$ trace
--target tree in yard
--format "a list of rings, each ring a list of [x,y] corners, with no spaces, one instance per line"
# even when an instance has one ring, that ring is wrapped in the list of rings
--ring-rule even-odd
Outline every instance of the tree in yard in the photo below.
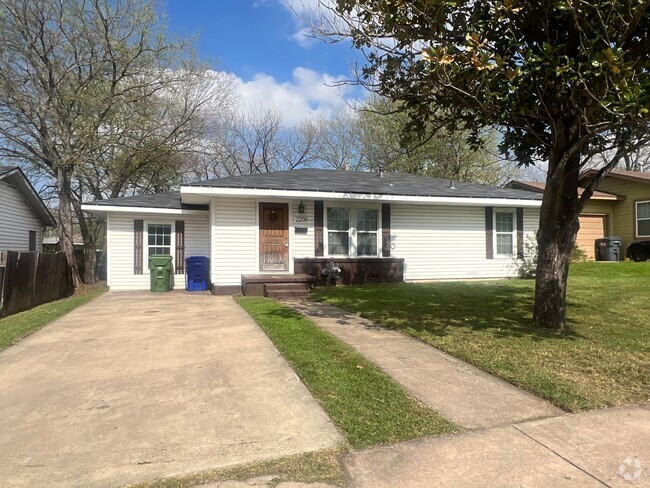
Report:
[[[259,105],[249,108],[241,107],[237,114],[232,112],[226,117],[212,121],[212,129],[203,142],[202,155],[189,164],[185,172],[184,179],[189,180],[219,178],[223,176],[244,175],[283,170],[290,170],[311,165],[317,160],[319,140],[319,129],[316,122],[306,119],[295,126],[286,126],[280,113],[272,106]]]
[[[360,170],[367,169],[365,149],[362,138],[362,126],[359,113],[346,106],[342,109],[337,111],[329,118],[321,118],[318,122],[318,158],[321,163],[336,170]]]
[[[633,151],[622,155],[622,161],[617,168],[625,171],[646,172],[650,172],[650,146],[642,146]],[[592,165],[593,168],[598,168],[608,160],[609,154],[604,154],[594,158]]]
[[[493,131],[486,131],[481,136],[482,147],[472,147],[465,140],[467,134],[461,131],[450,131],[443,129],[436,131],[424,131],[421,135],[408,133],[409,119],[408,115],[402,111],[399,104],[380,97],[372,97],[361,106],[359,113],[360,136],[366,157],[366,164],[371,169],[376,169],[381,166],[388,170],[453,180],[489,184],[501,184],[513,178],[517,172],[513,164],[497,156],[496,135]]]
[[[0,0],[0,156],[30,165],[48,174],[54,182],[57,203],[61,247],[72,269],[75,285],[81,284],[73,249],[73,218],[76,213],[86,245],[86,282],[94,280],[96,225],[87,225],[81,207],[82,199],[113,197],[154,185],[166,185],[160,178],[174,174],[179,158],[203,132],[204,115],[221,95],[205,69],[193,61],[191,47],[182,39],[168,40],[156,16],[156,4],[146,0],[66,0],[44,1]]]
[[[499,144],[504,153],[515,156],[522,166],[545,160],[548,166],[539,227],[534,320],[540,327],[561,328],[566,324],[566,285],[571,253],[579,226],[578,216],[602,178],[631,152],[648,142],[650,111],[650,3],[646,0],[605,1],[559,0],[415,0],[399,2],[388,0],[337,0],[336,5],[321,0],[320,19],[313,19],[315,30],[329,40],[351,38],[355,46],[364,50],[367,61],[357,80],[372,90],[399,103],[410,116],[409,130],[420,131],[440,127],[468,131],[470,141],[477,144],[484,129],[496,127],[503,133]],[[594,176],[581,182],[581,172],[596,155],[609,155]],[[586,189],[579,198],[578,185]]]
[[[346,107],[329,117],[318,120],[318,163],[340,170],[376,170],[381,167],[385,170],[463,181],[491,184],[502,183],[514,177],[517,172],[513,164],[496,156],[495,133],[487,132],[483,136],[485,144],[483,148],[473,148],[464,139],[464,134],[446,131],[419,138],[415,135],[409,138],[403,137],[409,122],[408,116],[399,109],[399,105],[384,98],[375,96],[352,107]]]
[[[625,165],[624,169],[628,171],[646,172],[650,172],[650,147],[645,146],[639,148],[635,151],[630,153],[623,156]]]

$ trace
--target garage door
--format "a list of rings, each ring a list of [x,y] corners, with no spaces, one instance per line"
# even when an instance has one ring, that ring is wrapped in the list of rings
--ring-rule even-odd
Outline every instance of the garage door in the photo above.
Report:
[[[580,229],[577,235],[576,243],[586,254],[589,260],[595,260],[595,240],[606,236],[605,215],[582,215],[579,217]]]

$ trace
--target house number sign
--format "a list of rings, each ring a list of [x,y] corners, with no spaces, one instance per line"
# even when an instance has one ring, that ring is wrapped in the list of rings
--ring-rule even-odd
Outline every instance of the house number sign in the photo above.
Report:
[[[301,215],[299,216],[295,216],[295,223],[307,223],[308,221],[308,217],[306,216]]]

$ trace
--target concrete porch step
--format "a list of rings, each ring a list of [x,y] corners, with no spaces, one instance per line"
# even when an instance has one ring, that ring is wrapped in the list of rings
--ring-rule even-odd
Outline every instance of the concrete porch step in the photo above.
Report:
[[[310,289],[308,283],[266,283],[264,286],[264,296],[275,299],[292,298],[308,298]]]
[[[287,289],[296,290],[301,289],[310,290],[316,280],[314,276],[303,274],[271,274],[241,275],[242,289],[243,296],[267,296],[267,290]]]

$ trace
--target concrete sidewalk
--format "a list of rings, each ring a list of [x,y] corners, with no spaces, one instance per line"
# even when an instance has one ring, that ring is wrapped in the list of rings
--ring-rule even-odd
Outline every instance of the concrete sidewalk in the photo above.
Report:
[[[448,488],[497,487],[650,487],[650,410],[646,407],[626,407],[576,414],[471,432],[455,436],[443,436],[351,453],[343,461],[350,486],[358,488],[390,488],[397,487],[422,488],[443,487]]]
[[[561,415],[562,411],[549,403],[508,383],[470,365],[418,340],[396,331],[380,327],[372,322],[341,310],[329,304],[294,300],[285,302],[340,339],[349,344],[377,365],[421,401],[440,414],[460,426],[471,429],[510,425],[517,422]]]

